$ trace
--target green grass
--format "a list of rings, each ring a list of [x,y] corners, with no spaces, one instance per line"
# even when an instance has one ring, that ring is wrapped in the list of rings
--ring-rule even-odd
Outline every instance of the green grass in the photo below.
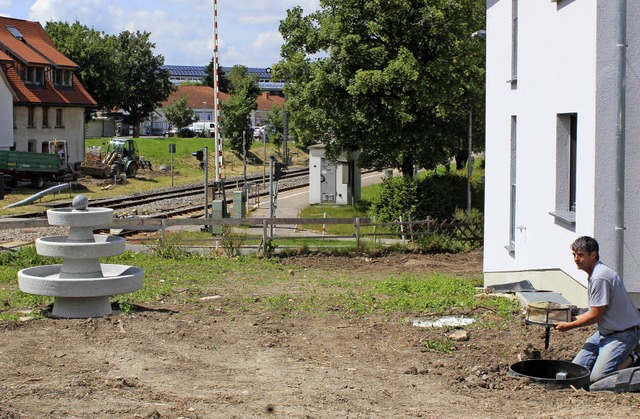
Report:
[[[447,314],[459,314],[490,311],[506,319],[519,311],[517,302],[499,298],[480,301],[473,297],[477,292],[475,287],[482,283],[482,278],[468,279],[435,273],[420,275],[395,275],[383,272],[364,276],[356,272],[337,275],[322,269],[311,269],[281,264],[274,258],[238,257],[233,258],[208,255],[184,254],[177,258],[169,258],[151,254],[125,253],[116,257],[106,258],[101,263],[115,263],[141,267],[145,272],[144,286],[139,291],[114,298],[125,313],[134,312],[137,306],[166,306],[174,309],[207,310],[222,310],[228,312],[269,312],[283,316],[295,316],[299,314],[357,316],[380,314],[402,319],[412,316]],[[28,247],[15,252],[0,252],[0,320],[15,320],[23,310],[33,310],[36,317],[54,301],[49,297],[34,296],[18,291],[17,271],[25,267],[58,262],[35,255],[33,247]],[[201,300],[202,296],[222,296],[213,303]]]

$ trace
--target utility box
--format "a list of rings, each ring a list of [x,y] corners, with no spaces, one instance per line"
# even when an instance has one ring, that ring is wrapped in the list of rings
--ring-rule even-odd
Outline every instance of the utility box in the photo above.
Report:
[[[246,194],[242,191],[233,191],[233,218],[246,218]]]
[[[325,152],[325,145],[314,145],[309,148],[309,204],[323,204],[352,205],[360,200],[361,192],[361,172],[357,160],[359,153],[345,153],[338,158],[336,162],[324,158]]]
[[[219,219],[228,218],[226,203],[224,200],[213,200],[211,207],[211,213],[210,217],[214,219]],[[222,226],[218,224],[212,225],[211,232],[214,234],[218,234],[222,233]]]

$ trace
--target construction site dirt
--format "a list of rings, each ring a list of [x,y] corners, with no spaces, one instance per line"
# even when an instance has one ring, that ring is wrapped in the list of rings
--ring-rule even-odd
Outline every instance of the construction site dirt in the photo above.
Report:
[[[498,327],[469,327],[467,340],[459,341],[450,354],[426,349],[419,341],[449,335],[452,329],[415,327],[404,319],[382,314],[349,316],[328,313],[321,316],[308,314],[283,315],[265,311],[228,311],[221,309],[224,292],[210,299],[180,304],[167,299],[140,307],[132,314],[90,319],[41,319],[4,323],[0,327],[0,418],[62,417],[221,418],[291,417],[296,418],[361,418],[520,417],[525,418],[590,417],[636,417],[640,402],[636,393],[589,392],[581,389],[552,390],[508,374],[509,365],[522,359],[535,358],[570,360],[591,330],[587,329],[562,333],[552,332],[550,349],[544,350],[544,328],[526,325],[521,315]],[[322,255],[301,256],[280,260],[293,275],[309,274],[318,269],[336,276],[349,272],[365,275],[436,272],[482,277],[482,252],[474,252],[456,255],[394,254],[373,258],[351,258]],[[493,311],[481,309],[467,314],[486,321],[503,322]]]

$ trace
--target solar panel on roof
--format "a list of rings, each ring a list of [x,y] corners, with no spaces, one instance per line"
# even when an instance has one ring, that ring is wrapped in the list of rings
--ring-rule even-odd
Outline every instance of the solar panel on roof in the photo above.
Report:
[[[20,40],[24,40],[24,37],[16,27],[9,25],[7,25],[7,28],[10,33],[16,38]]]

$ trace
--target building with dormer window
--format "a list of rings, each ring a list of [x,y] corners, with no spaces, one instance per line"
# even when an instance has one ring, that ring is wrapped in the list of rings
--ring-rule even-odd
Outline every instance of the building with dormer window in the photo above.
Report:
[[[66,143],[70,163],[83,161],[85,148],[84,137],[84,110],[88,107],[93,107],[97,104],[84,88],[73,73],[79,66],[58,51],[40,23],[4,17],[0,17],[0,150],[13,150],[43,153],[56,152],[49,149],[52,142]]]

